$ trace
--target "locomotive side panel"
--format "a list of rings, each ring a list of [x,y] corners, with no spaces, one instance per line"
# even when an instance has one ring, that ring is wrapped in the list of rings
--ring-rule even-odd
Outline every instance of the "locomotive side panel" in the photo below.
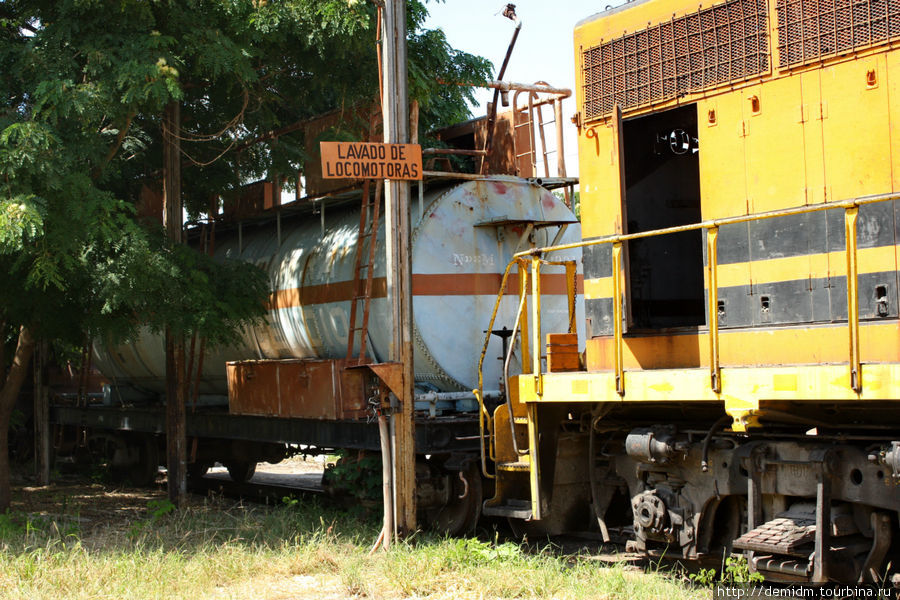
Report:
[[[529,528],[550,531],[565,527],[554,476],[586,460],[593,519],[582,526],[646,552],[679,552],[688,559],[743,550],[753,570],[780,581],[873,581],[900,562],[900,325],[898,310],[897,123],[900,119],[896,78],[900,32],[900,5],[874,1],[732,0],[711,4],[646,0],[627,4],[581,22],[575,29],[587,333],[585,371],[525,373],[509,381],[516,394],[507,412],[526,416],[492,431],[496,457],[519,457],[496,464],[497,492],[484,511],[532,521]],[[588,450],[576,459],[556,442],[563,436],[580,436]]]

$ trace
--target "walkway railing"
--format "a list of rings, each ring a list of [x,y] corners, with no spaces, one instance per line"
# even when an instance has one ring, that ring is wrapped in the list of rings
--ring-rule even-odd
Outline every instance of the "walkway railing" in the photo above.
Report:
[[[521,330],[521,351],[523,374],[534,374],[537,396],[543,395],[541,366],[540,267],[546,265],[574,265],[573,261],[547,261],[542,257],[555,252],[606,244],[612,245],[614,366],[616,391],[621,396],[625,396],[624,341],[623,324],[625,309],[623,258],[623,243],[632,240],[699,230],[707,230],[707,263],[705,267],[705,281],[708,297],[708,310],[710,389],[717,394],[722,393],[721,370],[719,356],[718,298],[717,280],[718,272],[717,252],[718,230],[722,226],[837,209],[844,209],[848,313],[848,337],[850,386],[856,394],[862,391],[860,359],[857,248],[857,230],[858,210],[861,205],[900,199],[900,194],[891,193],[739,216],[709,220],[691,224],[629,234],[620,234],[574,243],[532,249],[515,254],[507,266],[502,279],[501,289],[494,307],[488,331],[492,331],[513,265],[519,266],[519,288],[520,302],[513,331]],[[482,446],[482,469],[486,476],[492,477],[487,468],[487,458],[494,459],[494,435],[491,417],[483,403],[483,364],[490,338],[488,332],[478,363],[478,389],[474,391],[479,403]],[[527,302],[529,267],[531,279],[532,313],[531,339],[529,348],[529,324],[527,318]],[[574,284],[570,290],[570,332],[574,331]],[[508,385],[508,360],[504,360],[504,384]],[[510,395],[507,390],[510,420],[513,424]],[[510,355],[515,345],[515,332],[509,348]]]

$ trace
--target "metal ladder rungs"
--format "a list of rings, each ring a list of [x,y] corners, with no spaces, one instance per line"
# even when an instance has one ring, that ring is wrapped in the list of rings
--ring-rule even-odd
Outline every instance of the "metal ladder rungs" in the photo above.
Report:
[[[531,467],[530,460],[523,460],[497,463],[496,467],[498,471],[521,472],[529,472]]]

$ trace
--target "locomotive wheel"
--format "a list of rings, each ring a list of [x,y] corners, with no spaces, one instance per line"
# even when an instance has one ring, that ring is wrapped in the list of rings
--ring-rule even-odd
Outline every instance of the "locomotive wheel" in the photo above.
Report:
[[[224,463],[231,479],[238,483],[244,483],[250,480],[255,473],[257,464],[256,462],[240,461],[232,461]]]
[[[449,478],[451,486],[449,503],[437,512],[431,520],[431,527],[452,536],[467,534],[473,531],[481,513],[483,492],[480,472],[476,465],[470,464],[465,471],[453,471]]]

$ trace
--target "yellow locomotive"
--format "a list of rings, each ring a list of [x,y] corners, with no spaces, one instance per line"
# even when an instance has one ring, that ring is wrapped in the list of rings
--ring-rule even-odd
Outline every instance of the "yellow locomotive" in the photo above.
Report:
[[[575,28],[582,234],[586,340],[577,340],[573,309],[568,333],[541,331],[540,272],[565,245],[520,252],[507,268],[507,279],[519,281],[520,308],[506,361],[507,395],[498,407],[482,404],[483,471],[496,484],[483,512],[508,518],[522,530],[548,533],[595,528],[605,538],[626,541],[633,550],[696,558],[743,550],[753,570],[779,581],[869,581],[884,578],[888,563],[900,567],[900,321],[898,317],[900,207],[900,0],[735,0],[702,4],[694,0],[638,0],[583,20]],[[512,364],[522,364],[520,375],[507,372]]]

